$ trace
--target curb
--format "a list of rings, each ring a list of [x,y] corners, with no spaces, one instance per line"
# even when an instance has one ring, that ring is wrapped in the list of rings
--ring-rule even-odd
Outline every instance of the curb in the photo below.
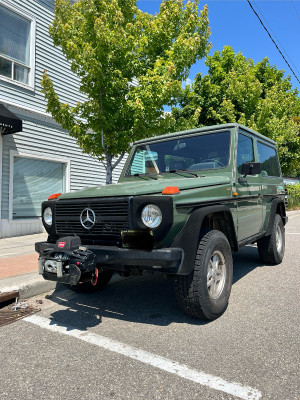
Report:
[[[7,293],[15,291],[19,291],[19,299],[27,299],[31,297],[43,294],[54,290],[58,291],[66,289],[64,285],[54,281],[50,281],[44,280],[44,278],[36,272],[32,272],[34,273],[30,273],[7,278],[0,280],[0,294]],[[112,278],[109,284],[115,284],[129,278],[124,278],[115,273]]]
[[[19,291],[19,298],[23,299],[31,297],[45,293],[56,289],[57,284],[56,282],[48,281],[44,280],[37,272],[29,273],[28,274],[20,275],[3,279],[0,282],[0,293],[5,293],[15,291]]]
[[[292,211],[288,211],[286,212],[287,216],[290,216],[300,214],[300,210],[290,210]]]

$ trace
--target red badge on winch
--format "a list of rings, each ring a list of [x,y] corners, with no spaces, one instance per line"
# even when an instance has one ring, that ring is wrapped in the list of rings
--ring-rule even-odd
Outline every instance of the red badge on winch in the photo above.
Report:
[[[66,242],[59,242],[58,245],[59,248],[63,248],[65,246]]]

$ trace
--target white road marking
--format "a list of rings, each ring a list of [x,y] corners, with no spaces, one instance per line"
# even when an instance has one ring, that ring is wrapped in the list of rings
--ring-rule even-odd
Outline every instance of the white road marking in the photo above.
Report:
[[[55,325],[55,321],[42,317],[36,315],[32,315],[22,320],[36,325],[42,328],[79,339],[83,341],[122,355],[152,366],[207,387],[233,395],[241,399],[248,400],[259,400],[263,395],[256,389],[233,382],[228,382],[221,378],[192,369],[187,366],[154,354],[96,334],[76,329],[70,326],[63,326]]]
[[[300,233],[294,232],[285,232],[285,234],[292,235],[300,235]]]

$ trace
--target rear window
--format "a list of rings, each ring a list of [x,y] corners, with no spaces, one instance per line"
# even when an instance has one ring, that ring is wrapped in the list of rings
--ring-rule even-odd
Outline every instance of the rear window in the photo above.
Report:
[[[261,164],[261,172],[263,176],[271,176],[280,177],[281,175],[280,168],[276,151],[276,149],[272,147],[266,145],[260,142],[257,143],[259,157],[259,161]]]

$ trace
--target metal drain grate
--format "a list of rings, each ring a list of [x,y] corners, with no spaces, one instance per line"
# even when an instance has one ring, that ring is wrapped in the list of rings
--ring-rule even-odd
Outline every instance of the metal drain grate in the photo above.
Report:
[[[0,327],[14,322],[27,316],[35,313],[41,310],[40,308],[29,305],[26,301],[20,302],[18,301],[19,293],[18,291],[11,291],[13,292],[0,293]]]
[[[6,308],[0,310],[0,327],[14,322],[27,316],[35,313],[39,311],[40,310],[30,306],[29,307],[25,309],[15,310],[10,310],[11,306],[11,305],[7,307],[4,307]]]

